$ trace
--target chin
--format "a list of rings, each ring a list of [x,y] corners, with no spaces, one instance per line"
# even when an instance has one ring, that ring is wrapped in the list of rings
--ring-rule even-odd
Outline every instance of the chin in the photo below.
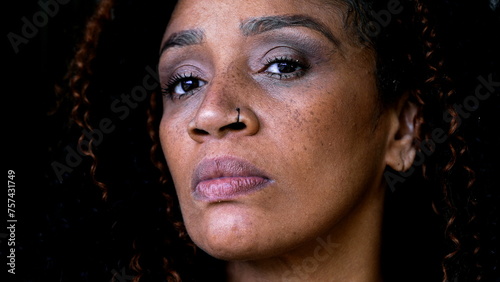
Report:
[[[213,257],[221,260],[228,261],[242,261],[259,259],[263,255],[256,252],[252,248],[242,247],[235,247],[226,245],[212,245],[205,247],[199,247],[207,253]]]
[[[245,237],[245,234],[234,238],[230,236],[225,236],[212,240],[206,237],[205,242],[199,244],[195,241],[196,244],[207,253],[215,258],[228,261],[245,260],[253,260],[265,257],[266,250],[262,250],[258,241],[258,239],[249,239],[254,237],[252,236]]]
[[[269,236],[266,236],[264,230],[259,229],[264,225],[256,220],[258,219],[238,214],[224,214],[227,216],[220,216],[209,218],[205,217],[203,221],[191,222],[194,224],[187,224],[188,232],[196,245],[212,256],[222,260],[251,260],[266,257],[268,254],[273,252],[265,246],[271,241]]]

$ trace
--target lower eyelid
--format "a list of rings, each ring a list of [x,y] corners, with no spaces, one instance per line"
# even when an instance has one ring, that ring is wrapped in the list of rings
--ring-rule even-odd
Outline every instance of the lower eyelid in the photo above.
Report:
[[[279,73],[265,72],[266,75],[271,78],[276,78],[281,80],[284,79],[288,79],[299,78],[306,74],[306,70],[302,69],[292,73],[285,73],[281,74]]]

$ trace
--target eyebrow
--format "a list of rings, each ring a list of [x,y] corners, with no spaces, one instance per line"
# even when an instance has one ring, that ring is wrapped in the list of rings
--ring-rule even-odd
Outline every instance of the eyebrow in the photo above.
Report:
[[[253,18],[243,21],[240,25],[240,29],[244,36],[251,36],[260,34],[268,31],[288,27],[306,27],[320,32],[333,43],[338,47],[340,46],[340,41],[326,26],[310,17],[303,15],[281,15],[277,16],[272,16]],[[168,38],[160,48],[160,55],[169,48],[189,46],[192,45],[201,44],[204,38],[204,32],[200,29],[191,29],[174,33],[168,37]]]
[[[168,37],[168,38],[164,43],[160,49],[160,55],[167,49],[175,47],[180,47],[201,44],[204,38],[204,32],[199,29],[192,29],[190,30],[186,30],[174,33]]]
[[[257,18],[253,18],[246,20],[241,23],[240,28],[245,36],[257,35],[271,30],[283,28],[288,27],[304,27],[312,29],[320,32],[339,48],[340,44],[340,40],[323,24],[308,16],[302,15],[280,15],[278,16],[270,16]]]

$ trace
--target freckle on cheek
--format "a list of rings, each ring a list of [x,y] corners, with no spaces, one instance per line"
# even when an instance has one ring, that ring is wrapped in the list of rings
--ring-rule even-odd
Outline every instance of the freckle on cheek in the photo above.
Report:
[[[301,118],[301,116],[300,111],[296,109],[294,112],[293,117],[293,119],[297,122],[298,126],[302,126],[303,122]]]

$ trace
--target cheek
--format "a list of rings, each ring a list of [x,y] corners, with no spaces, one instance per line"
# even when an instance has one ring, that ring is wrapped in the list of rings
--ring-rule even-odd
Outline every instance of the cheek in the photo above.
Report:
[[[184,135],[186,135],[185,130],[186,129],[182,130],[182,128],[177,120],[169,116],[164,115],[160,123],[159,129],[161,145],[170,173],[176,183],[178,179],[182,179],[182,176],[186,173],[181,173],[186,170],[182,165],[186,163],[185,160],[191,154],[186,154],[185,152],[188,148],[182,145],[185,144]]]
[[[159,128],[161,146],[167,161],[170,164],[169,167],[171,169],[175,167],[174,163],[171,161],[177,159],[172,156],[172,154],[177,151],[172,149],[177,146],[179,135],[175,134],[177,130],[174,129],[172,125],[172,121],[164,115],[161,120]]]
[[[289,195],[295,195],[294,201],[300,203],[304,209],[311,213],[322,214],[328,209],[332,215],[339,212],[345,206],[351,205],[361,193],[375,184],[373,180],[383,168],[383,149],[384,139],[381,131],[375,130],[373,121],[376,116],[376,92],[371,88],[358,90],[348,87],[337,88],[333,86],[331,91],[327,92],[322,88],[315,88],[313,92],[322,93],[317,98],[309,100],[299,101],[290,106],[288,111],[289,117],[285,126],[280,129],[280,138],[275,141],[280,145],[279,150],[281,154],[289,175],[284,181],[283,185],[290,188]]]
[[[331,87],[329,92],[326,86],[309,89],[309,93],[315,93],[312,99],[297,100],[286,109],[286,118],[275,124],[276,128],[280,127],[280,133],[276,134],[280,143],[287,144],[282,147],[292,151],[313,158],[328,159],[337,158],[335,163],[345,165],[353,160],[349,156],[355,157],[364,148],[368,147],[373,140],[374,122],[376,114],[374,105],[377,99],[371,97],[376,95],[372,90],[366,93],[349,87]],[[342,156],[346,156],[341,159],[337,159]]]
[[[193,144],[194,142],[189,136],[187,131],[188,123],[188,119],[182,114],[164,114],[160,123],[159,129],[161,146],[164,154],[168,169],[173,181],[180,205],[181,211],[185,220],[198,216],[198,208],[191,198],[191,174],[194,169],[194,165],[199,152]]]
[[[274,118],[270,127],[274,130],[272,142],[277,147],[266,155],[276,160],[274,164],[279,172],[279,186],[277,195],[272,195],[273,201],[267,213],[274,223],[278,222],[293,234],[294,240],[315,236],[336,224],[361,199],[363,192],[379,184],[376,179],[382,169],[383,135],[378,131],[374,134],[373,121],[375,114],[376,91],[358,91],[349,87],[337,88],[327,93],[323,88],[308,89],[310,95],[316,95],[311,99],[297,99],[280,110],[284,114],[278,119]]]

